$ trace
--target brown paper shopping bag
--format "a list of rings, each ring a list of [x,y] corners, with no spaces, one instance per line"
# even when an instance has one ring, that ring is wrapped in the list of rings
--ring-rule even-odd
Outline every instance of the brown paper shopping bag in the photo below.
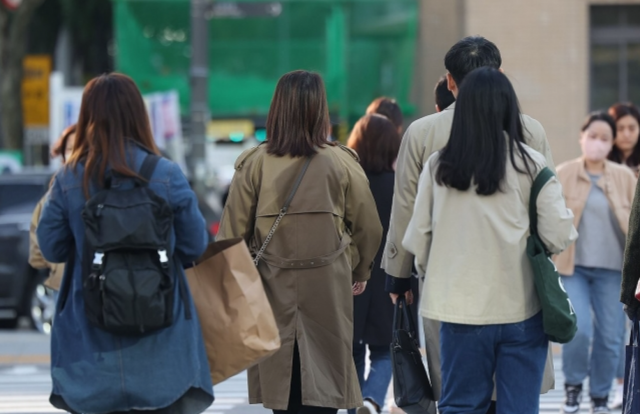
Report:
[[[280,338],[276,322],[259,274],[243,239],[238,238],[212,243],[202,257],[196,262],[192,268],[186,269],[186,275],[200,321],[214,385],[219,383],[243,371],[275,353],[280,348]]]

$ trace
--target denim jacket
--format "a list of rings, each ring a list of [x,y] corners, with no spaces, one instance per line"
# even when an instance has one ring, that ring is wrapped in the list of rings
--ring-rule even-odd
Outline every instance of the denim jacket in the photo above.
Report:
[[[37,230],[38,241],[44,258],[50,262],[66,262],[75,247],[75,261],[64,276],[56,311],[51,340],[51,371],[53,382],[51,401],[54,406],[73,412],[92,413],[98,414],[134,410],[164,412],[197,413],[204,411],[213,402],[213,390],[199,322],[190,295],[186,302],[180,298],[179,284],[176,280],[174,308],[174,323],[169,327],[144,336],[128,337],[114,335],[88,324],[85,314],[82,290],[81,257],[84,238],[84,224],[80,216],[86,201],[82,184],[84,166],[78,165],[77,169],[65,168],[57,174],[48,200],[44,206]],[[178,166],[163,158],[158,164],[148,186],[160,196],[166,199],[173,208],[174,224],[171,246],[176,265],[175,273],[178,278],[185,278],[181,264],[192,262],[204,252],[208,240],[203,217],[199,211],[196,197]],[[137,171],[148,153],[140,147],[130,146],[129,165]],[[131,188],[133,180],[121,178],[112,180],[112,188]],[[185,318],[185,305],[191,308],[192,319]]]

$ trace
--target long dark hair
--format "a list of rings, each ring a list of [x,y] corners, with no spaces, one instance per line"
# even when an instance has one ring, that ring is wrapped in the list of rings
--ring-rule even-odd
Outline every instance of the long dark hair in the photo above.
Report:
[[[89,189],[92,182],[99,187],[103,186],[107,166],[120,175],[128,177],[138,177],[137,173],[128,166],[126,157],[127,141],[135,142],[159,156],[159,151],[154,141],[145,105],[141,94],[134,81],[126,75],[115,73],[95,77],[86,86],[83,95],[77,128],[76,139],[73,152],[68,162],[69,168],[75,168],[82,162],[85,167],[83,186],[85,196],[89,196]]]
[[[377,114],[370,114],[364,116],[356,123],[348,141],[347,146],[357,152],[360,159],[360,163],[363,169],[367,173],[375,174],[383,172],[393,171],[393,166],[398,154],[401,140],[397,127],[385,116]]]
[[[616,123],[622,118],[626,116],[631,116],[636,119],[640,127],[640,112],[634,104],[630,103],[617,103],[609,108],[608,114],[612,116]],[[626,161],[623,161],[623,153],[614,145],[612,150],[608,157],[609,160],[622,164],[623,162],[630,167],[636,167],[640,165],[640,140],[634,148],[631,154]],[[617,125],[614,131],[614,138],[617,131]],[[640,128],[639,133],[640,135]]]
[[[333,144],[328,142],[331,126],[324,82],[319,74],[300,70],[288,73],[281,77],[277,85],[268,115],[266,124],[267,138],[267,150],[269,154],[280,156],[288,155],[294,157],[310,156],[316,153],[316,149]]]
[[[477,186],[476,191],[478,195],[491,195],[500,190],[502,182],[506,175],[507,151],[510,160],[516,171],[533,176],[532,168],[533,160],[524,148],[523,129],[517,96],[511,84],[505,75],[493,68],[485,67],[472,71],[463,82],[458,96],[450,138],[447,145],[441,152],[436,177],[438,184],[464,191],[468,190],[473,183]],[[516,156],[520,157],[524,164],[524,171],[516,162]]]

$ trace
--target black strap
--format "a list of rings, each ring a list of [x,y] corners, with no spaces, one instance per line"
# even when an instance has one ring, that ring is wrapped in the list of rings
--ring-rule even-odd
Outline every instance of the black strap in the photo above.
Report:
[[[192,319],[191,307],[191,302],[189,299],[189,292],[187,284],[185,280],[186,277],[183,272],[178,272],[176,273],[178,280],[178,286],[180,297],[184,305],[185,313],[185,319],[189,320]]]
[[[153,154],[148,154],[145,158],[138,173],[139,177],[144,179],[143,180],[135,179],[135,182],[139,185],[147,185],[150,180],[161,157],[157,155]],[[105,175],[104,186],[105,189],[110,189],[112,185],[113,180],[115,173],[110,171]]]
[[[397,300],[394,309],[393,331],[394,333],[398,330],[404,330],[409,332],[413,335],[417,334],[416,333],[415,325],[411,314],[409,310],[409,306],[404,295],[400,295]]]
[[[531,234],[537,234],[537,200],[538,196],[543,188],[549,181],[549,180],[555,176],[553,172],[548,168],[544,167],[539,173],[532,184],[529,205],[530,231]]]
[[[157,165],[161,158],[160,156],[154,154],[150,154],[145,157],[143,162],[139,171],[139,175],[148,183],[151,179]]]
[[[145,186],[149,182],[161,157],[155,154],[148,154],[145,158],[139,171],[139,176],[146,181]],[[183,302],[185,310],[185,317],[187,320],[192,319],[188,289],[185,281],[185,277],[178,271],[176,271],[179,293],[180,297]]]
[[[311,161],[311,157],[308,157],[305,162],[300,173],[299,174],[290,194],[289,195],[282,209],[283,213],[287,211],[303,179],[309,166]]]

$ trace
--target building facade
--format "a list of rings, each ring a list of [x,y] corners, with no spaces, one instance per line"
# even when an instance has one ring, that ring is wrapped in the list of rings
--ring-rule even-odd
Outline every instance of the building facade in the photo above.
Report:
[[[640,0],[615,1],[594,0],[421,0],[420,9],[419,48],[415,84],[422,93],[415,98],[423,115],[434,112],[432,89],[439,77],[446,73],[443,61],[447,50],[459,39],[468,35],[481,35],[496,43],[502,54],[504,70],[511,80],[518,94],[523,112],[537,119],[544,125],[557,163],[576,157],[579,153],[578,142],[581,124],[590,110],[603,109],[618,101],[631,101],[640,105]]]

